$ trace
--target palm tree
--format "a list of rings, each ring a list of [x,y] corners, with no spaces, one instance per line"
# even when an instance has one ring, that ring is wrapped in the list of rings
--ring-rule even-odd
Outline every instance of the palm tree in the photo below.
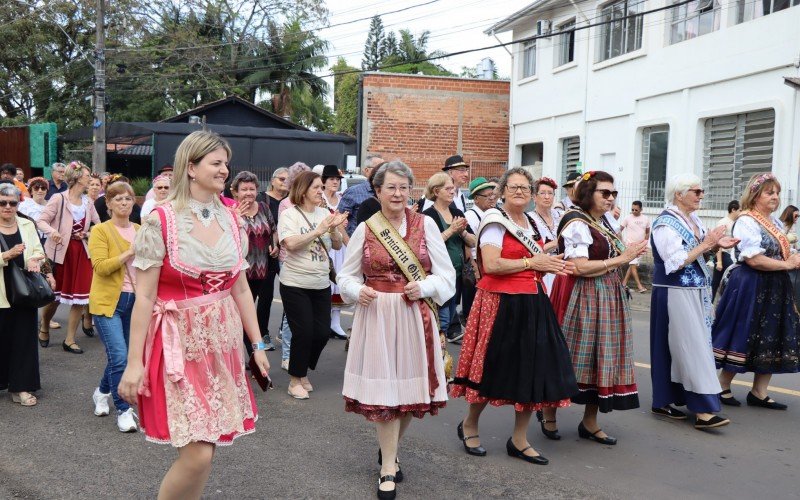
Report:
[[[263,43],[258,50],[259,56],[250,59],[241,66],[242,73],[246,75],[241,81],[252,88],[252,98],[258,90],[268,91],[271,95],[272,111],[281,116],[292,117],[293,97],[305,93],[313,98],[322,97],[327,93],[328,84],[313,72],[327,66],[327,58],[324,54],[328,47],[328,43],[310,32],[303,29],[300,18],[295,18],[280,27],[273,23],[268,25],[268,43]]]
[[[416,36],[406,29],[401,29],[400,34],[400,39],[397,43],[396,51],[387,57],[383,62],[386,71],[391,72],[401,73],[454,76],[454,75],[443,67],[425,60],[434,57],[440,57],[446,54],[442,51],[438,50],[428,53],[427,48],[430,33],[427,29]]]

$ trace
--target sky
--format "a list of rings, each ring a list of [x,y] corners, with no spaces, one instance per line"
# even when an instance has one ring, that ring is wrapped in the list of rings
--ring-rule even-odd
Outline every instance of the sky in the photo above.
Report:
[[[446,52],[452,52],[498,44],[496,39],[483,33],[488,27],[530,4],[534,0],[435,0],[429,4],[390,14],[385,13],[428,2],[429,0],[327,0],[326,4],[330,12],[330,25],[381,14],[385,32],[409,29],[415,34],[429,29],[428,51],[440,50]],[[338,56],[343,56],[351,66],[360,68],[370,22],[368,19],[356,23],[319,30],[318,35],[331,43],[328,53],[330,65],[334,64]],[[511,73],[511,57],[504,47],[461,55],[436,61],[452,72],[459,74],[463,66],[474,67],[485,57],[493,58],[498,69],[499,76],[508,78]],[[510,32],[498,36],[503,43],[511,40]]]

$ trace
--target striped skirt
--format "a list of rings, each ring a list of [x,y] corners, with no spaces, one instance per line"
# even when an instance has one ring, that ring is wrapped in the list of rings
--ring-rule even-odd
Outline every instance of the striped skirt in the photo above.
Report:
[[[637,387],[634,376],[632,336],[632,324],[627,297],[617,271],[593,278],[577,278],[564,316],[562,330],[570,351],[580,393],[571,400],[578,404],[597,404],[601,412],[639,408]]]

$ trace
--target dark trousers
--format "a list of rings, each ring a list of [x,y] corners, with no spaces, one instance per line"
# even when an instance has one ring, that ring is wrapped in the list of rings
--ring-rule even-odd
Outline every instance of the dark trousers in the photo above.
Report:
[[[331,314],[331,291],[329,287],[319,290],[311,290],[280,284],[280,292],[289,327],[292,333],[291,346],[289,361],[289,375],[296,377],[305,377],[309,369],[315,369],[320,356],[329,338]]]
[[[722,265],[723,269],[720,271],[717,270],[715,266],[712,278],[712,295],[711,300],[713,301],[715,299],[716,293],[720,285],[722,277],[725,271],[729,267],[733,264],[732,256],[726,251],[722,251]]]
[[[474,283],[468,282],[462,282],[462,292],[461,299],[462,311],[464,318],[468,318],[477,289]]]
[[[247,281],[254,299],[252,300],[256,301],[256,312],[260,333],[264,336],[269,336],[269,321],[274,292],[275,274],[269,273],[265,279],[248,279]],[[248,354],[252,354],[251,341],[245,332],[243,338]]]
[[[0,390],[7,389],[11,392],[31,392],[41,389],[40,381],[37,334],[37,310],[33,308],[12,307],[0,310]]]

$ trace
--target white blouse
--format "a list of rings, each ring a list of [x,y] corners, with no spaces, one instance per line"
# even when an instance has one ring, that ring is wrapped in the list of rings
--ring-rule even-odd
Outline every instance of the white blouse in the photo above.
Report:
[[[479,245],[480,247],[489,246],[493,246],[502,249],[503,243],[503,239],[507,230],[501,223],[490,223],[481,234]],[[533,238],[533,230],[530,226],[522,227],[511,221],[515,226],[522,230],[525,235],[530,238]]]
[[[563,239],[565,249],[564,254],[564,259],[577,258],[589,258],[588,252],[589,248],[593,242],[593,239],[588,225],[582,221],[571,223],[564,228],[560,235]]]
[[[455,295],[455,284],[456,274],[436,222],[431,217],[425,217],[424,224],[426,246],[431,262],[431,270],[426,279],[420,282],[421,297],[433,299],[437,304],[441,305]],[[347,304],[357,302],[361,290],[364,285],[364,274],[362,268],[363,249],[365,240],[366,223],[360,223],[356,229],[350,239],[342,266],[337,275],[337,281],[342,297]],[[407,227],[405,219],[398,232],[402,235],[406,235]]]
[[[655,247],[661,257],[664,261],[666,274],[671,274],[681,269],[688,257],[688,253],[683,246],[683,241],[680,235],[673,228],[665,226],[659,226],[652,231],[652,236]],[[693,223],[697,226],[700,233],[700,242],[703,241],[707,232],[703,224],[694,212],[688,215]],[[681,217],[676,217],[680,222],[688,231],[693,233],[693,231]],[[678,208],[674,205],[670,205],[667,209],[677,212]]]
[[[204,270],[218,272],[226,271],[234,267],[240,258],[233,250],[235,246],[231,225],[231,220],[227,213],[227,209],[220,208],[217,220],[224,232],[213,246],[209,246],[189,234],[194,226],[194,219],[191,212],[188,208],[176,213],[178,254],[181,261]],[[137,233],[134,245],[135,255],[133,266],[138,269],[143,270],[153,267],[161,267],[166,253],[166,245],[162,237],[161,222],[157,213],[152,213],[142,221],[141,228]],[[237,228],[240,232],[240,238],[242,249],[242,258],[248,254],[248,238],[244,229]],[[249,266],[245,259],[242,263],[241,271],[245,271]]]
[[[734,238],[741,239],[737,246],[739,253],[739,261],[743,261],[746,259],[765,253],[766,249],[761,246],[762,240],[761,226],[756,220],[751,217],[746,215],[742,215],[737,220],[732,232]],[[770,216],[771,221],[779,230],[783,231],[783,224],[775,216]]]

